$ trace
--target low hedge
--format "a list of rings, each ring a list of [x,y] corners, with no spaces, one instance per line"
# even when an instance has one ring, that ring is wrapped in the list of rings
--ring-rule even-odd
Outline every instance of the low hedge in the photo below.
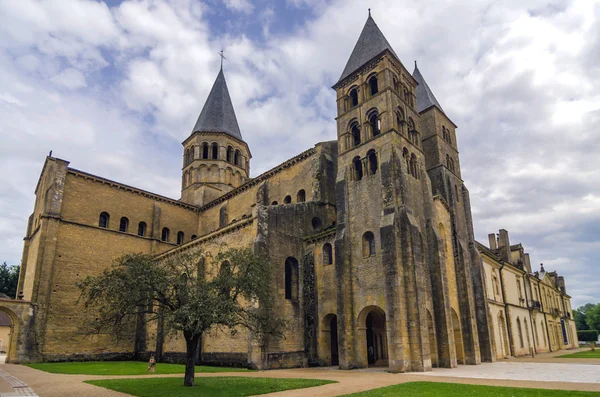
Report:
[[[579,330],[581,331],[577,331],[577,333],[579,341],[583,341],[594,342],[598,341],[599,334],[599,330]]]

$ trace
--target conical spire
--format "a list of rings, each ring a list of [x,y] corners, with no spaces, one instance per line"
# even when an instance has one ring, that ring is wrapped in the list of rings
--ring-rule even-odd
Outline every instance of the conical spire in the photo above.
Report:
[[[229,93],[222,68],[221,68],[192,132],[222,132],[240,140],[243,140]]]
[[[415,68],[413,74],[413,78],[417,81],[418,85],[416,89],[416,93],[417,111],[421,112],[431,107],[432,106],[436,106],[441,112],[445,114],[444,111],[432,92],[418,68],[415,60]]]
[[[387,49],[398,59],[398,57],[385,37],[371,16],[369,11],[369,16],[340,78],[338,82],[344,79],[375,57]]]

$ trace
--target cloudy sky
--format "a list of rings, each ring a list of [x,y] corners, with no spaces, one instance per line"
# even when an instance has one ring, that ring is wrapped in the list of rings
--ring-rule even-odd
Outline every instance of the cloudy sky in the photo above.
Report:
[[[251,168],[253,177],[320,141],[335,139],[335,97],[331,85],[337,81],[371,9],[374,18],[409,71],[414,59],[448,115],[456,122],[463,175],[471,194],[477,239],[486,244],[488,233],[507,228],[512,243],[523,242],[537,270],[539,264],[565,275],[574,306],[600,301],[600,39],[600,1],[482,0],[360,1],[336,0],[177,0],[168,1],[0,0],[0,261],[19,264],[27,219],[33,208],[35,186],[47,152],[71,162],[72,167],[175,198],[180,198],[181,142],[189,135],[219,68],[218,51],[224,47],[226,76],[242,133],[253,153]]]

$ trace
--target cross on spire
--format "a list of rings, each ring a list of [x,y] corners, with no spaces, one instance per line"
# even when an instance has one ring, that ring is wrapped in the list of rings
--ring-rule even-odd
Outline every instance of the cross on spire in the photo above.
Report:
[[[227,58],[224,55],[224,51],[223,49],[219,52],[219,56],[221,57],[221,70],[223,66],[223,60]]]

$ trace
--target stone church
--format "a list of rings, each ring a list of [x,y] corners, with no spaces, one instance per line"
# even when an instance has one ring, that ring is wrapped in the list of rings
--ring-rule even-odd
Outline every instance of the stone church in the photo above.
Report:
[[[410,74],[370,15],[339,79],[333,86],[337,103],[337,140],[319,143],[261,175],[250,177],[250,150],[239,127],[222,68],[219,73],[195,125],[183,145],[182,192],[179,201],[69,167],[69,161],[47,156],[35,191],[36,199],[24,241],[19,299],[13,301],[14,336],[9,357],[15,361],[127,358],[154,352],[164,360],[175,360],[186,351],[183,339],[148,328],[119,343],[109,335],[86,338],[79,333],[76,282],[88,275],[98,274],[124,253],[140,252],[154,255],[192,250],[215,252],[221,245],[264,248],[277,270],[277,306],[288,322],[287,336],[261,348],[253,345],[247,333],[212,332],[202,337],[198,361],[206,363],[249,365],[260,369],[335,364],[344,369],[381,365],[392,372],[429,371],[433,366],[446,367],[492,361],[496,358],[491,328],[482,259],[475,241],[468,189],[462,181],[455,125],[436,98],[416,65]]]

